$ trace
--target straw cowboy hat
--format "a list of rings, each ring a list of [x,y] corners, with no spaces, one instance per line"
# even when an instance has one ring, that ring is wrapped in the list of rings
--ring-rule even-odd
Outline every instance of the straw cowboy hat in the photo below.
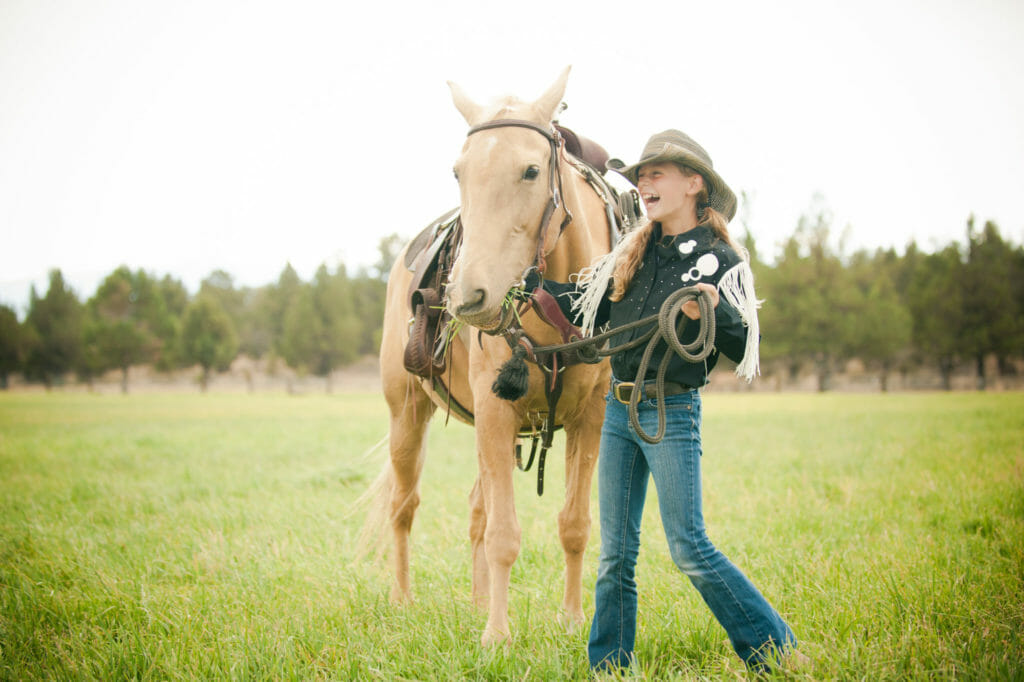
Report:
[[[654,135],[648,140],[638,162],[628,166],[620,159],[610,159],[606,164],[607,168],[623,175],[635,186],[638,181],[638,169],[645,164],[665,162],[675,162],[697,171],[704,179],[709,192],[709,205],[723,215],[728,222],[736,215],[737,201],[735,194],[713,168],[711,159],[705,150],[690,137],[678,130],[670,129]]]

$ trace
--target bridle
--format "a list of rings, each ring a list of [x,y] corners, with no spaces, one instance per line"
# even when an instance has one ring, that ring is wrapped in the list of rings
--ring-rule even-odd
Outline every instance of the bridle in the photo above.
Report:
[[[563,205],[563,196],[559,149],[565,143],[556,129],[543,127],[530,121],[519,119],[497,119],[472,126],[467,133],[467,137],[479,132],[504,127],[520,127],[535,131],[543,136],[548,140],[550,148],[549,171],[549,197],[541,219],[536,256],[533,266],[542,276],[546,268],[546,255],[544,249],[550,222],[555,210]],[[565,215],[559,227],[559,237],[573,219],[569,209],[564,207]]]
[[[539,288],[518,307],[506,298],[498,327],[480,332],[503,337],[513,350],[513,356],[509,363],[522,363],[525,356],[545,373],[544,389],[548,407],[547,416],[540,432],[532,431],[533,443],[527,465],[522,464],[520,446],[516,445],[516,462],[520,469],[529,471],[540,444],[538,466],[538,494],[542,494],[546,451],[550,448],[554,431],[558,428],[555,421],[555,409],[562,390],[562,374],[567,364],[565,354],[553,353],[540,356],[532,351],[534,344],[522,328],[519,321],[527,309],[533,307],[542,320],[559,331],[564,342],[579,338],[580,332],[566,320],[551,296]],[[520,119],[497,119],[473,126],[468,130],[467,137],[482,131],[508,127],[518,127],[535,131],[548,141],[550,149],[548,181],[548,200],[541,218],[534,262],[523,274],[523,278],[534,267],[542,277],[546,269],[545,247],[552,217],[559,207],[563,208],[565,215],[559,226],[559,238],[574,217],[565,205],[559,153],[564,141],[557,129],[544,127],[533,122]]]

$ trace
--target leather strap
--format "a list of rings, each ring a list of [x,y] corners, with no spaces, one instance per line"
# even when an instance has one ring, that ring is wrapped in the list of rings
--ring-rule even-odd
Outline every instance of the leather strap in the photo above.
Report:
[[[521,127],[530,129],[536,131],[550,140],[554,141],[554,134],[551,129],[542,126],[531,121],[520,119],[509,119],[497,119],[478,124],[470,128],[466,136],[468,136],[480,131],[504,127]]]
[[[613,384],[613,396],[621,403],[628,405],[633,392],[637,387],[633,382],[622,382]],[[693,390],[693,387],[687,385],[674,382],[664,382],[664,396],[676,395]],[[641,386],[643,399],[651,400],[657,398],[657,391],[656,382],[647,382]]]
[[[545,323],[555,328],[560,334],[563,344],[583,338],[582,332],[567,319],[554,297],[542,287],[537,287],[532,294],[533,308]]]
[[[549,142],[550,147],[549,168],[549,198],[541,218],[535,262],[539,272],[543,273],[546,268],[546,259],[545,248],[550,221],[556,209],[562,206],[563,187],[559,163],[559,150],[563,141],[558,131],[523,119],[495,119],[471,127],[467,133],[467,137],[482,131],[506,127],[519,127],[532,130],[544,136]],[[573,215],[564,207],[565,216],[559,226],[559,237],[571,221]]]

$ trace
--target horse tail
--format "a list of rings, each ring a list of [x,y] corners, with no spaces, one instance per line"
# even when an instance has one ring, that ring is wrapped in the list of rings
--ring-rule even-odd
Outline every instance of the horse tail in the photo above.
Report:
[[[360,496],[351,505],[348,517],[358,512],[365,512],[365,518],[357,539],[356,560],[363,561],[372,554],[376,560],[381,560],[387,549],[387,539],[391,536],[385,531],[391,520],[389,510],[394,484],[394,470],[389,457],[376,478]],[[388,442],[387,435],[383,440],[373,447],[367,454],[372,453]]]

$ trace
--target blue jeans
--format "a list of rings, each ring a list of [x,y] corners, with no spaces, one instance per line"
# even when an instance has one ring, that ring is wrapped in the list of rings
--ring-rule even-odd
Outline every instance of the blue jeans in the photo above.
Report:
[[[665,438],[655,446],[641,440],[629,424],[626,406],[608,395],[598,463],[601,546],[594,615],[588,645],[589,663],[594,668],[629,666],[633,658],[637,618],[637,597],[635,569],[639,548],[641,522],[649,475],[655,481],[663,524],[673,562],[685,573],[725,630],[736,653],[751,668],[764,670],[784,648],[796,645],[794,633],[742,572],[714,547],[706,534],[702,513],[700,461],[701,457],[701,396],[696,390],[667,398],[667,428]],[[654,401],[640,402],[639,421],[649,435],[656,432],[657,416]]]

